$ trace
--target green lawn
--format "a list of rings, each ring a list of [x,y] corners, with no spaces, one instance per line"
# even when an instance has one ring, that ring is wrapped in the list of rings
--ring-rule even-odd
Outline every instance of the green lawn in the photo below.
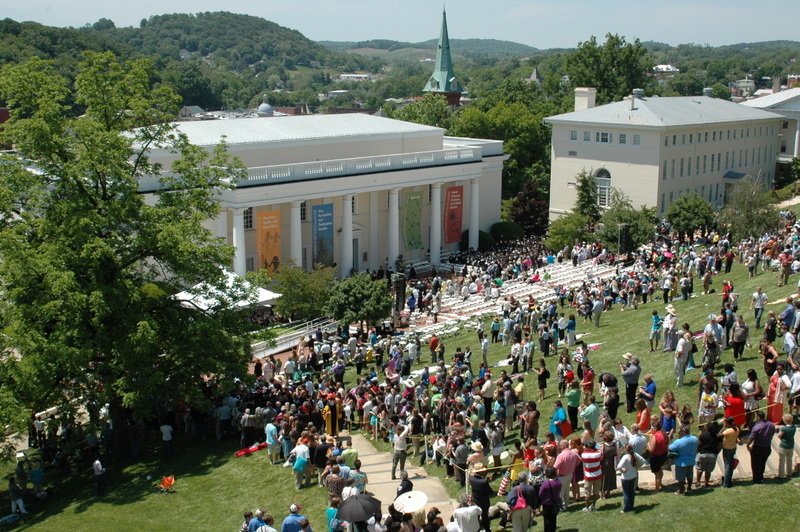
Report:
[[[175,458],[169,462],[153,459],[111,473],[108,495],[96,498],[89,470],[81,478],[65,481],[50,500],[29,506],[32,512],[17,529],[22,530],[175,530],[187,528],[200,531],[237,530],[242,512],[260,507],[274,514],[278,523],[285,517],[289,503],[299,502],[317,531],[324,532],[325,491],[317,487],[295,492],[290,469],[268,465],[262,452],[243,458],[234,458],[235,443],[202,442],[191,446],[178,440]],[[599,512],[589,515],[573,510],[558,518],[562,530],[597,530],[622,525],[646,526],[651,530],[699,530],[721,525],[730,530],[751,530],[756,522],[765,530],[793,530],[776,509],[800,501],[800,491],[795,480],[782,484],[770,482],[763,486],[743,485],[732,490],[717,490],[682,498],[671,493],[645,494],[637,498],[638,511],[631,515],[619,516],[620,495],[600,504]],[[589,331],[586,342],[602,342],[602,346],[590,355],[597,374],[605,370],[617,372],[622,354],[629,351],[642,358],[643,370],[654,374],[660,393],[673,388],[672,356],[665,353],[647,353],[650,312],[654,309],[663,312],[664,302],[658,301],[640,306],[639,310],[620,312],[617,308],[603,315],[599,331],[578,321],[578,333]],[[719,287],[723,278],[732,280],[738,292],[746,320],[750,323],[749,297],[757,284],[762,284],[772,301],[785,297],[791,290],[777,287],[772,273],[761,273],[753,280],[747,279],[745,269],[737,263],[731,274],[717,276],[713,286]],[[674,301],[680,324],[688,320],[694,329],[703,328],[708,314],[719,310],[720,294],[695,297],[688,302]],[[457,346],[471,345],[479,358],[475,333],[471,330],[445,340],[451,354]],[[696,410],[695,391],[696,373],[687,378],[688,385],[675,391],[680,404],[688,403]],[[763,378],[761,359],[752,348],[737,366],[738,375],[744,375],[746,368],[755,367]],[[175,473],[177,480],[174,494],[160,494],[152,485],[166,473]],[[540,408],[544,418],[550,417],[555,391],[554,378],[548,396]],[[490,350],[490,360],[495,361],[505,356],[509,348],[496,343]],[[535,378],[526,381],[528,397],[535,397]],[[458,493],[457,485],[446,479],[445,484],[452,496]],[[430,474],[444,477],[443,470],[428,465]],[[619,412],[628,424],[632,419],[622,407]],[[548,366],[554,374],[555,358],[548,358]],[[723,361],[732,359],[731,351],[725,351]],[[668,472],[664,480],[668,486],[673,480]],[[783,305],[769,305],[779,311]]]

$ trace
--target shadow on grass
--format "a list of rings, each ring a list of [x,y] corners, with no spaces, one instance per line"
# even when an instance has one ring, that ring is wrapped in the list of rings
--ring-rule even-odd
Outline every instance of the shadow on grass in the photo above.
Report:
[[[96,504],[126,505],[139,502],[158,492],[162,476],[175,475],[178,484],[174,489],[180,492],[180,483],[182,479],[205,475],[232,458],[235,446],[231,439],[229,442],[204,441],[188,447],[178,447],[172,458],[167,459],[161,457],[160,449],[140,461],[109,467],[106,490],[104,495],[97,495],[95,482],[90,467],[82,473],[75,474],[58,484],[51,497],[43,501],[26,501],[30,514],[18,525],[17,530],[34,529],[44,520],[54,514],[69,511],[76,513],[83,513]],[[164,497],[172,496],[165,492]],[[147,480],[149,474],[151,479]]]

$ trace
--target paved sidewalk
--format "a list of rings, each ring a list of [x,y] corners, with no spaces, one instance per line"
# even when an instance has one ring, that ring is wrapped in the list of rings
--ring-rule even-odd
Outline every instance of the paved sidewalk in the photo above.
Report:
[[[752,479],[752,472],[750,454],[745,444],[737,446],[736,457],[739,461],[738,467],[735,468],[733,478],[735,480]],[[779,461],[778,443],[778,438],[774,438],[772,444],[772,450],[765,468],[765,478],[771,478],[777,477]],[[648,468],[639,470],[639,484],[645,486],[650,487],[654,486],[654,477]],[[713,482],[717,483],[721,482],[724,469],[722,454],[720,453],[717,459],[717,466],[713,473],[711,478]],[[800,431],[797,431],[795,437],[795,447],[793,459],[793,467],[800,462]],[[669,486],[674,483],[674,470],[668,471],[664,477],[665,485]]]
[[[368,474],[368,484],[366,489],[382,502],[382,506],[384,513],[395,498],[396,490],[400,480],[391,480],[392,454],[378,451],[362,434],[351,434],[353,448],[358,451],[358,456],[362,464],[362,470]],[[456,502],[450,499],[447,492],[439,478],[428,476],[424,468],[418,467],[418,458],[412,458],[410,454],[406,462],[406,468],[415,490],[422,491],[428,495],[427,509],[436,506],[442,513],[442,517],[445,523],[449,522]]]

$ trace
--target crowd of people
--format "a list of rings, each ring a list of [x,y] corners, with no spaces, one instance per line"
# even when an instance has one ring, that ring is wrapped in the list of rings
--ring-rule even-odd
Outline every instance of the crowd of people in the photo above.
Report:
[[[709,485],[720,453],[723,458],[722,487],[733,487],[733,467],[739,443],[747,442],[754,482],[762,482],[773,439],[780,438],[780,477],[793,474],[794,414],[800,413],[800,355],[796,336],[800,328],[800,303],[789,298],[780,314],[767,310],[769,298],[761,287],[748,297],[738,295],[729,279],[720,282],[721,305],[700,332],[678,317],[673,301],[698,293],[693,280],[701,278],[705,294],[740,260],[754,276],[757,268],[779,269],[779,285],[788,283],[800,245],[794,237],[773,235],[733,246],[725,236],[711,234],[703,245],[651,246],[608,279],[588,279],[574,287],[554,285],[550,298],[520,300],[497,293],[501,314],[474,330],[477,357],[467,345],[448,352],[444,338],[434,335],[424,342],[415,334],[398,336],[374,328],[311,333],[285,361],[271,356],[254,364],[255,384],[240,383],[203,412],[181,405],[169,426],[223,440],[237,437],[243,450],[264,443],[270,464],[291,469],[297,491],[317,485],[327,492],[330,507],[324,524],[330,532],[339,532],[349,525],[336,517],[340,502],[368,491],[369,480],[344,432],[362,431],[370,439],[388,441],[392,448],[392,476],[407,490],[406,461],[433,462],[466,489],[451,523],[443,523],[436,511],[414,516],[395,512],[350,525],[369,532],[464,531],[489,530],[492,517],[511,523],[516,532],[527,529],[535,516],[541,516],[547,530],[555,530],[558,513],[574,509],[578,500],[586,513],[620,487],[623,497],[621,513],[634,512],[639,472],[646,467],[652,472],[656,491],[663,490],[663,471],[672,463],[678,494]],[[464,256],[454,275],[410,280],[405,302],[413,303],[442,294],[481,297],[510,280],[529,281],[550,262],[615,261],[599,244],[587,244],[551,253],[531,239],[490,254]],[[578,327],[600,327],[603,313],[630,310],[658,299],[665,309],[648,314],[650,349],[674,355],[675,389],[686,386],[685,375],[693,370],[698,376],[696,403],[679,405],[671,389],[661,393],[639,357],[626,353],[618,367],[598,371],[591,365],[592,346],[579,338]],[[734,364],[748,344],[757,342],[764,361],[763,382],[752,368],[741,380],[733,363],[722,364],[722,353],[730,348]],[[246,513],[242,530],[268,532],[278,528],[264,509]],[[311,531],[310,522],[294,504],[281,525],[281,532]],[[507,365],[491,367],[487,352],[497,342],[507,347]],[[17,509],[21,502],[18,477],[8,484]],[[625,424],[618,415],[622,407],[636,422]],[[753,313],[752,328],[742,310],[747,303]],[[536,396],[525,388],[535,372]],[[549,390],[558,392],[552,405],[544,405]],[[105,440],[101,434],[94,443],[101,448]]]

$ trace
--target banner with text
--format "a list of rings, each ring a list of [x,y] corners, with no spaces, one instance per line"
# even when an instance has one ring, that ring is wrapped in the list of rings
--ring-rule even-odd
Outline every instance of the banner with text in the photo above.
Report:
[[[461,241],[460,240],[462,229],[463,205],[463,186],[453,186],[446,189],[446,195],[444,215],[444,243],[449,244]]]
[[[421,220],[422,210],[422,192],[408,192],[406,195],[406,203],[403,224],[404,242],[406,250],[417,250],[422,249]]]
[[[281,210],[273,210],[271,211],[262,211],[256,213],[256,231],[258,246],[259,268],[275,272],[280,265],[281,249],[281,236],[280,232],[281,214]]]
[[[334,227],[333,222],[334,208],[333,204],[325,204],[321,205],[313,206],[312,211],[313,266],[320,264],[324,266],[333,266],[334,262]]]

